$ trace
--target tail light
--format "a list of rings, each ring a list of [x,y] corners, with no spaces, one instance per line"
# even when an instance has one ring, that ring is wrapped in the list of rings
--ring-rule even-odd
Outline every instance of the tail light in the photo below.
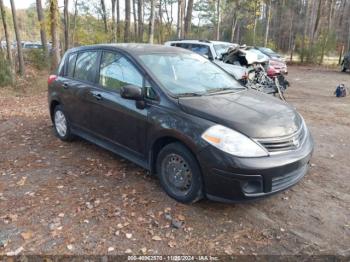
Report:
[[[48,85],[52,84],[57,78],[57,75],[50,75],[48,78]]]

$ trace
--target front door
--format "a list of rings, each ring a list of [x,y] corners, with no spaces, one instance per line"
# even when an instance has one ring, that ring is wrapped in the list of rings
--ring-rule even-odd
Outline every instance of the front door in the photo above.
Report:
[[[130,60],[117,52],[105,51],[102,54],[98,79],[98,86],[90,90],[91,116],[94,121],[92,128],[94,133],[101,137],[117,144],[125,149],[137,154],[141,157],[146,157],[145,151],[147,127],[147,108],[143,109],[137,109],[135,101],[125,99],[120,96],[120,91],[121,87],[130,84],[143,88],[144,79],[142,75]]]

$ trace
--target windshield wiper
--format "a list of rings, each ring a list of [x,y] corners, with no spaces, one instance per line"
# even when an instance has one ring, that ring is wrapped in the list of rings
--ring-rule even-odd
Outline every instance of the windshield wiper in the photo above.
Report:
[[[235,88],[223,87],[225,88],[218,88],[212,89],[207,91],[208,94],[218,93],[219,92],[231,90],[229,91],[235,91]]]
[[[201,93],[191,92],[185,92],[187,93],[183,93],[177,94],[177,97],[181,97],[194,96],[202,96],[202,94]]]

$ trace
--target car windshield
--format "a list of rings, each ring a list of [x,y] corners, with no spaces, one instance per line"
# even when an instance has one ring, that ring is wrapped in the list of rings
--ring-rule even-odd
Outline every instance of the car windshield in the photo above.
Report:
[[[222,54],[227,52],[230,47],[234,47],[236,45],[230,44],[214,44],[214,48],[216,52],[217,55],[222,55]]]
[[[243,88],[238,82],[220,68],[198,54],[184,53],[167,53],[163,54],[158,53],[154,54],[145,54],[139,56],[144,64],[154,75],[159,81],[172,95],[179,96],[184,96],[201,95],[225,91],[230,92],[240,90]]]

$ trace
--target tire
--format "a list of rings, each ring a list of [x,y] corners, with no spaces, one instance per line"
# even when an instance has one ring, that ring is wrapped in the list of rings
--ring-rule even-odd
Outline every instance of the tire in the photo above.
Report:
[[[71,128],[69,122],[65,113],[62,106],[61,105],[57,105],[54,109],[53,117],[53,121],[55,133],[57,137],[63,141],[69,141],[73,140],[74,136],[71,131]]]
[[[165,146],[159,153],[157,158],[156,169],[157,174],[160,180],[160,182],[163,188],[168,195],[179,202],[186,203],[193,203],[198,201],[203,198],[203,183],[200,168],[197,161],[191,152],[183,145],[179,143],[172,143]]]

